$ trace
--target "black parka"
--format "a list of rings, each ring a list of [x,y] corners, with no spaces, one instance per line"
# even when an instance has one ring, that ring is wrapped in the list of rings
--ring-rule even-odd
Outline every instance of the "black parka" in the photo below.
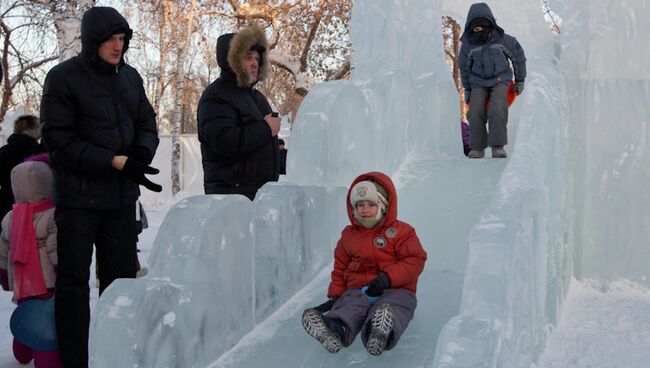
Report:
[[[138,185],[125,177],[110,165],[114,155],[128,155],[135,150],[145,153],[146,158],[139,155],[140,160],[151,162],[159,142],[154,111],[146,96],[141,78],[137,71],[125,63],[123,57],[118,66],[111,65],[100,59],[97,52],[100,45],[114,34],[123,32],[126,36],[123,54],[127,49],[132,33],[127,22],[115,9],[106,7],[94,7],[85,13],[81,26],[82,51],[78,56],[63,62],[52,68],[47,74],[41,104],[41,116],[43,140],[52,159],[55,185],[54,198],[56,206],[76,208],[120,209],[133,204],[139,195]]]
[[[1,221],[5,214],[11,210],[14,202],[14,198],[11,183],[11,172],[13,168],[25,160],[28,156],[45,151],[35,138],[25,134],[17,133],[9,136],[6,145],[0,148],[0,219]]]
[[[271,129],[263,117],[272,112],[270,105],[263,94],[251,86],[241,84],[245,77],[242,65],[240,55],[233,55],[232,44],[236,45],[235,54],[247,51],[250,47],[258,44],[259,33],[247,31],[236,34],[223,35],[219,38],[217,48],[217,57],[221,72],[220,77],[206,88],[201,97],[197,110],[198,133],[201,146],[204,175],[204,186],[206,194],[243,194],[252,200],[260,186],[269,181],[277,181],[279,177],[280,156],[278,149],[278,137],[271,135]],[[263,77],[267,46],[261,54],[260,77]]]

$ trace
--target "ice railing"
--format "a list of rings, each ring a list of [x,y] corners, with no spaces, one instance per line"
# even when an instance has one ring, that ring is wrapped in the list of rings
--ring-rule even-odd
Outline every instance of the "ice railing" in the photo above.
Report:
[[[262,188],[253,203],[242,196],[195,196],[181,200],[169,212],[162,223],[152,251],[149,276],[139,279],[118,279],[108,288],[99,300],[93,315],[91,337],[93,367],[203,367],[212,362],[311,280],[330,262],[335,239],[347,218],[344,210],[345,188],[269,184]]]

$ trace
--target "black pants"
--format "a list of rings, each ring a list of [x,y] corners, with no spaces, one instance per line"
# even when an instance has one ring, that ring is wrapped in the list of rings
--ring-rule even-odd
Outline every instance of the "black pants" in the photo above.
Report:
[[[134,278],[136,274],[136,261],[135,204],[119,210],[110,210],[55,208],[55,220],[57,227],[57,247],[58,265],[55,298],[55,315],[59,348],[64,368],[88,367],[88,344],[90,315],[89,302],[89,285],[90,269],[94,243],[97,251],[98,277],[100,281],[100,295],[116,278]]]

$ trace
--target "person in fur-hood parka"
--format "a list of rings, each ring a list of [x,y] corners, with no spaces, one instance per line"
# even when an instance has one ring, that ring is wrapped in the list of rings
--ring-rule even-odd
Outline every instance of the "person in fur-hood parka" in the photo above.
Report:
[[[223,78],[225,73],[232,73],[235,77],[237,81],[237,86],[245,88],[251,86],[250,77],[250,73],[244,66],[242,62],[245,58],[249,50],[255,49],[259,54],[259,67],[257,79],[254,83],[261,82],[267,77],[269,68],[268,63],[268,43],[263,29],[256,25],[252,25],[236,33],[232,33],[221,36],[218,41],[217,52],[218,63],[223,72],[221,74]]]
[[[280,127],[280,119],[276,116],[272,116],[272,110],[265,96],[253,86],[268,75],[268,43],[263,29],[256,25],[251,25],[235,33],[230,33],[220,36],[217,41],[217,60],[221,70],[220,77],[207,87],[200,99],[197,111],[198,133],[202,154],[202,161],[204,172],[204,188],[206,194],[241,194],[253,200],[258,189],[266,182],[277,181],[279,177],[280,159],[277,134]]]

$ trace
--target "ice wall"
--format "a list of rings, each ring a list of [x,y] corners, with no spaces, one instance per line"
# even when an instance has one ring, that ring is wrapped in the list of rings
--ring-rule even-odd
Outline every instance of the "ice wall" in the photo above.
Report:
[[[410,163],[425,159],[462,157],[457,94],[449,70],[444,60],[442,47],[440,1],[402,0],[356,1],[352,11],[352,80],[328,82],[315,86],[301,105],[298,118],[292,132],[292,153],[288,158],[288,178],[298,183],[313,184],[349,185],[356,175],[364,171],[379,170],[391,175],[406,171]]]
[[[650,194],[647,189],[650,178],[648,163],[650,159],[650,69],[648,62],[650,55],[647,39],[650,29],[650,3],[642,0],[607,0],[587,1],[570,1],[566,11],[563,39],[563,68],[566,74],[571,105],[571,122],[572,168],[577,173],[576,216],[581,219],[577,231],[576,276],[591,277],[606,279],[627,278],[650,285],[650,247],[647,242],[650,237]]]
[[[333,246],[347,216],[344,211],[345,188],[333,188],[287,185],[266,185],[252,203],[243,196],[196,196],[182,200],[172,208],[161,225],[149,262],[150,274],[142,279],[122,279],[115,282],[106,290],[98,302],[92,318],[92,359],[94,367],[203,367],[217,358],[306,284],[330,262]]]

